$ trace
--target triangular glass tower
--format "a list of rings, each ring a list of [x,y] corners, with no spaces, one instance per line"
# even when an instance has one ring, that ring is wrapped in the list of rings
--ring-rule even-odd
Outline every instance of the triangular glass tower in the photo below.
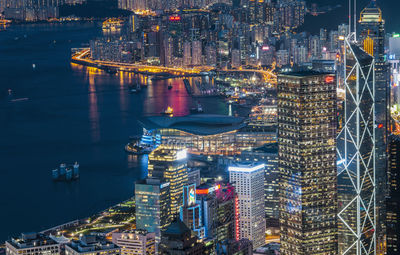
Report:
[[[356,37],[352,32],[344,41],[344,82],[345,98],[343,104],[339,109],[342,121],[337,140],[338,178],[338,218],[339,240],[339,254],[364,255],[376,254],[376,213],[375,206],[376,202],[375,193],[376,184],[375,179],[375,59],[358,46],[352,39]]]

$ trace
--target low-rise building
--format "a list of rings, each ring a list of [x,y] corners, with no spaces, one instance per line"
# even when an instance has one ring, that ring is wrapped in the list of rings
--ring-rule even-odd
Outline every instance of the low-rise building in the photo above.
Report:
[[[91,235],[83,235],[80,239],[75,241],[71,241],[71,243],[65,245],[65,255],[91,255],[95,254],[108,255],[120,255],[121,249],[116,245],[110,242],[103,238],[97,236]]]
[[[6,255],[18,255],[22,254],[27,255],[35,255],[39,254],[46,255],[56,255],[60,254],[60,244],[55,241],[49,237],[45,235],[36,233],[22,233],[20,237],[16,238],[12,238],[6,242]]]
[[[155,233],[150,233],[145,230],[140,230],[130,230],[129,231],[113,233],[112,236],[112,242],[120,247],[121,247],[121,255],[129,255],[133,254],[138,255],[149,255],[156,254]]]

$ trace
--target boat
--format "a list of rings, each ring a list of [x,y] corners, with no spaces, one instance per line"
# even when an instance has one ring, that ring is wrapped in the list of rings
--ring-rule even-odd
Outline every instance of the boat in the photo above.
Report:
[[[52,171],[52,177],[53,181],[71,181],[79,179],[79,165],[76,161],[73,165],[68,165],[64,163],[60,164],[60,167],[53,170]]]
[[[174,87],[171,85],[171,82],[168,86],[168,90],[170,90]]]
[[[139,143],[135,143],[129,142],[125,147],[125,151],[132,154],[139,155],[147,154],[151,153],[152,149],[152,147],[150,146],[146,146],[142,145]]]
[[[139,83],[137,82],[135,85],[131,86],[130,91],[130,93],[137,93],[141,91],[141,87]]]
[[[173,114],[173,108],[169,106],[168,106],[166,110],[160,113],[162,114],[172,116]]]
[[[199,101],[197,104],[197,107],[192,108],[190,109],[190,113],[202,113],[204,112],[202,107]]]

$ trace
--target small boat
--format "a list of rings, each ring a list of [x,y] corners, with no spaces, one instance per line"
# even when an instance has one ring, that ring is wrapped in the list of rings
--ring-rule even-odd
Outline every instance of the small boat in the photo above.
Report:
[[[32,68],[35,69],[36,67],[36,65],[34,64],[32,64]]]
[[[173,114],[173,108],[169,106],[168,106],[166,110],[160,113],[162,114],[172,116]]]
[[[136,83],[136,85],[133,85],[130,90],[130,93],[137,93],[141,91],[141,87],[139,83]]]
[[[129,142],[125,147],[125,151],[132,154],[139,155],[147,154],[151,153],[152,149],[152,147],[148,146],[139,145],[139,143],[135,143]]]
[[[170,83],[168,86],[168,90],[171,90],[173,87]]]
[[[202,113],[204,112],[202,107],[200,103],[198,101],[197,107],[192,108],[190,109],[190,113]]]

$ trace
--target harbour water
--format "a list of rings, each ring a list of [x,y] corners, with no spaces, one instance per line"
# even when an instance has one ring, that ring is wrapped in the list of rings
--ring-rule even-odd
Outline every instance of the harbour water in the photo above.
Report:
[[[150,82],[148,77],[126,74],[109,74],[97,69],[70,64],[70,48],[80,47],[92,38],[101,35],[100,23],[84,23],[13,25],[0,32],[0,191],[2,198],[0,205],[0,241],[25,231],[39,231],[69,221],[85,217],[128,198],[133,195],[133,182],[146,176],[146,159],[126,154],[124,148],[129,136],[141,133],[141,129],[137,124],[138,118],[147,115],[157,115],[168,106],[173,106],[175,115],[185,115],[198,102],[187,95],[182,79],[172,80],[173,89],[168,90],[169,81]],[[80,165],[80,179],[74,182],[52,182],[51,170],[63,163],[77,161]],[[227,114],[228,108],[224,103],[214,98],[201,98],[201,103],[206,112]],[[130,94],[127,86],[137,79],[149,86],[137,94]],[[11,89],[14,102],[8,102],[8,89]]]

